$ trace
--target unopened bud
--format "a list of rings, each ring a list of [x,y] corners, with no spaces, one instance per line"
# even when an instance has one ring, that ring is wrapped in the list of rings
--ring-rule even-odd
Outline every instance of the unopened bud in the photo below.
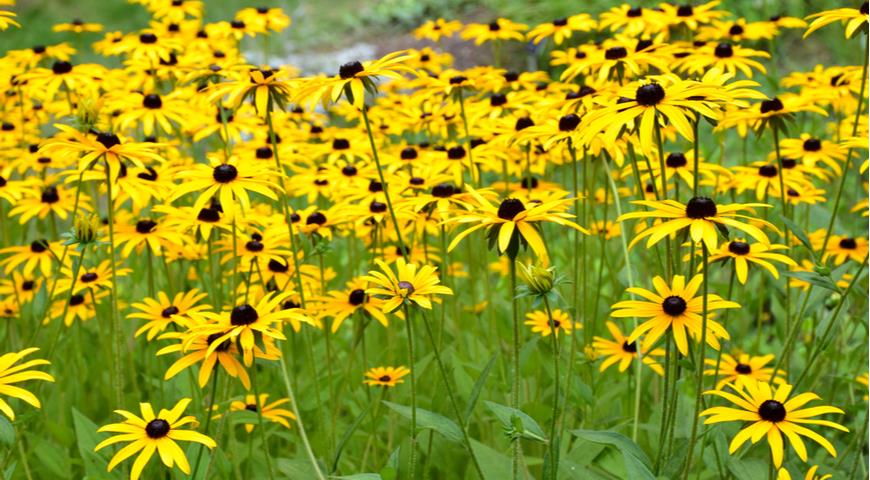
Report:
[[[536,265],[527,265],[520,264],[520,274],[524,282],[527,286],[530,292],[536,295],[546,295],[553,289],[554,279],[554,274],[551,268],[546,268]]]
[[[75,217],[73,231],[73,237],[74,241],[80,244],[85,245],[92,243],[96,241],[101,223],[99,217],[95,214],[84,215],[80,214]]]

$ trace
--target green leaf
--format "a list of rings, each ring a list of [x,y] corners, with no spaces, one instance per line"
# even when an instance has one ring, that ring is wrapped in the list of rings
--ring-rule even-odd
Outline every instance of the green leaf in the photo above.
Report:
[[[15,431],[13,426],[5,416],[0,415],[0,442],[6,445],[13,445],[15,441]]]
[[[538,441],[543,443],[547,442],[547,437],[540,425],[531,417],[522,411],[490,401],[485,401],[486,406],[491,410],[502,423],[505,428],[510,430],[521,428],[521,434],[522,438]]]
[[[102,438],[97,431],[99,427],[74,407],[71,410],[76,437],[76,443],[83,462],[86,475],[92,478],[112,478],[107,472],[108,460],[107,453],[111,450],[107,449],[97,452],[93,451]]]
[[[650,472],[650,460],[640,447],[630,439],[616,432],[606,431],[580,430],[573,430],[571,433],[578,437],[591,442],[609,445],[618,449],[622,454],[628,478],[640,480],[654,480],[655,476]]]
[[[334,477],[330,478],[349,480],[382,480],[381,474],[373,473],[360,473],[358,474],[354,474],[346,476]]]
[[[342,452],[346,444],[354,432],[366,417],[371,409],[371,404],[369,404],[357,417],[352,424],[343,435],[337,447],[332,466],[332,472],[337,471]],[[380,480],[380,476],[375,474],[361,474],[364,475],[374,475]],[[350,477],[339,477],[342,478],[352,478]]]
[[[488,376],[496,361],[498,355],[494,355],[489,361],[474,384],[465,410],[462,417],[467,421],[473,412],[480,394]]]
[[[780,214],[780,218],[783,222],[789,231],[793,233],[808,251],[813,262],[816,263],[816,259],[812,245],[806,233],[802,228],[786,217]]]
[[[461,430],[455,422],[441,415],[418,407],[416,410],[417,429],[430,429],[439,433],[449,440],[458,443],[462,441],[463,435]],[[386,401],[381,402],[404,417],[410,419],[412,410],[410,407]]]
[[[835,292],[839,292],[839,289],[833,281],[828,277],[823,276],[815,272],[807,271],[806,272],[800,271],[789,272],[781,272],[786,276],[798,279],[819,287]]]
[[[486,445],[471,438],[472,448],[480,464],[482,471],[487,479],[503,479],[510,478],[511,474],[511,459],[502,453],[493,449]],[[520,472],[521,478],[527,478]]]

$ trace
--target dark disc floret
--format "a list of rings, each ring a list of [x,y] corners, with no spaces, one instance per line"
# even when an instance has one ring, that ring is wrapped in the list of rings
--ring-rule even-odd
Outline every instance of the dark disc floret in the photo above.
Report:
[[[413,147],[405,147],[400,153],[400,158],[403,160],[413,160],[418,158],[418,154],[417,150]]]
[[[562,17],[564,18],[559,18],[552,21],[553,26],[566,26],[568,22],[567,18]]]
[[[637,347],[636,342],[630,342],[624,341],[622,345],[622,348],[625,352],[633,354],[637,353]]]
[[[84,296],[80,294],[75,294],[70,297],[69,302],[68,302],[71,307],[83,304],[85,300]]]
[[[520,184],[522,188],[527,189],[536,189],[540,183],[536,177],[532,176],[530,177],[525,177],[521,179]]]
[[[758,175],[769,178],[775,178],[778,174],[778,168],[774,165],[767,164],[769,165],[764,165],[758,168]]]
[[[388,375],[382,375],[382,376],[378,378],[378,381],[385,383],[387,383],[391,381],[393,379]]]
[[[680,152],[671,152],[666,158],[666,166],[670,168],[678,168],[686,166],[688,162],[684,153]]]
[[[694,13],[692,4],[686,4],[678,7],[677,10],[677,17],[691,17]]]
[[[748,243],[740,241],[731,241],[728,246],[728,251],[736,255],[747,255],[750,251],[750,246]]]
[[[497,107],[505,105],[507,101],[506,95],[498,93],[490,95],[490,107]]]
[[[32,51],[36,54],[40,54],[45,53],[46,49],[47,48],[43,45],[37,45],[32,47]]]
[[[495,21],[488,24],[488,29],[491,31],[499,31],[501,28],[500,24],[496,21]]]
[[[859,11],[862,15],[866,15],[870,14],[870,2],[866,1],[861,4]]]
[[[760,105],[760,112],[763,114],[783,110],[784,106],[782,102],[777,96],[769,100],[762,101]]]
[[[511,221],[521,212],[525,211],[525,207],[521,200],[514,198],[510,198],[503,200],[498,209],[497,214],[500,219]]]
[[[358,74],[364,71],[363,65],[358,61],[353,61],[341,65],[339,68],[339,75],[341,79],[349,79],[354,77]]]
[[[257,159],[265,160],[273,158],[273,151],[271,147],[267,146],[261,146],[256,149],[255,154]]]
[[[169,318],[173,315],[179,314],[179,310],[177,306],[171,305],[161,311],[161,316],[164,318]]]
[[[782,159],[781,160],[781,164],[783,169],[791,169],[796,167],[798,162],[794,159],[790,158],[784,158]]]
[[[662,307],[665,313],[669,314],[668,315],[676,317],[682,314],[686,311],[687,307],[687,303],[682,297],[673,295],[672,296],[666,297],[662,303]]]
[[[96,140],[101,144],[107,149],[110,149],[115,146],[120,144],[121,142],[118,136],[112,133],[106,132],[102,132],[97,134]]]
[[[686,217],[694,219],[701,219],[710,217],[714,217],[718,214],[715,202],[711,199],[706,197],[694,197],[686,204]]]
[[[416,177],[411,177],[409,180],[409,184],[412,185],[417,186],[421,186],[425,184],[425,179],[421,177],[418,177],[414,176]]]
[[[327,222],[327,218],[324,213],[317,211],[319,212],[314,212],[307,217],[306,221],[306,225],[310,225],[314,224],[319,225],[323,225]]]
[[[228,183],[234,181],[238,176],[238,171],[236,167],[232,165],[228,164],[221,164],[213,169],[213,179],[220,183]]]
[[[558,125],[560,132],[568,132],[572,131],[576,129],[580,122],[580,117],[574,113],[562,116],[559,120]]]
[[[231,28],[236,29],[244,29],[246,26],[245,22],[240,20],[234,20],[230,22],[230,24]]]
[[[616,60],[624,58],[628,55],[627,51],[623,46],[619,46],[608,48],[605,52],[605,59],[610,60]]]
[[[409,282],[405,281],[400,281],[397,283],[397,287],[406,291],[406,295],[410,295],[414,293],[415,289],[413,285]]]
[[[333,150],[345,150],[350,148],[350,144],[348,140],[343,138],[337,138],[333,140],[332,146]]]
[[[147,234],[152,232],[156,228],[157,224],[156,222],[150,219],[144,219],[137,221],[135,229],[136,229],[137,233],[143,234]]]
[[[814,152],[821,150],[822,146],[820,140],[816,138],[809,138],[803,142],[803,151]]]
[[[504,79],[509,82],[514,82],[518,80],[519,78],[519,73],[515,71],[511,70],[504,72],[503,77]]]
[[[466,154],[465,148],[461,146],[455,146],[447,149],[447,155],[448,159],[453,160],[459,160],[465,158]]]
[[[30,248],[31,252],[36,253],[41,253],[46,251],[48,247],[48,243],[46,239],[34,240],[36,241],[31,242]]]
[[[750,365],[741,363],[738,363],[735,367],[735,371],[740,374],[746,375],[752,373],[752,369]]]
[[[270,259],[267,266],[270,272],[277,273],[286,273],[289,269],[289,264],[281,262],[275,259]]]
[[[638,52],[642,51],[652,46],[653,45],[653,41],[649,39],[639,39],[635,46],[635,51]]]
[[[440,183],[434,186],[433,185],[431,192],[432,196],[439,198],[448,198],[456,193],[456,188],[453,184],[447,183]]]
[[[357,175],[358,173],[358,169],[353,165],[346,165],[342,168],[341,172],[343,176],[352,177]]]
[[[93,272],[88,272],[86,273],[81,275],[79,279],[81,282],[85,283],[89,283],[97,280],[99,278],[98,277],[97,273]]]
[[[52,73],[59,75],[66,74],[71,72],[73,68],[73,64],[67,61],[58,60],[54,62],[52,66]]]
[[[646,106],[652,106],[657,104],[663,100],[665,96],[665,91],[663,87],[657,83],[648,83],[650,84],[643,85],[637,88],[635,98],[638,104]]]
[[[535,125],[534,122],[530,117],[521,117],[516,120],[515,127],[515,131],[520,131]]]
[[[383,213],[387,211],[387,206],[385,203],[377,201],[372,201],[369,206],[369,211],[375,214],[379,213]]]
[[[26,280],[22,282],[22,290],[27,291],[33,290],[35,283],[33,280]]]
[[[245,243],[245,249],[251,252],[260,252],[264,250],[264,245],[261,241],[255,240],[251,240]]]
[[[548,325],[550,328],[555,330],[560,328],[562,323],[558,320],[554,319],[548,321]]]
[[[157,42],[157,37],[155,34],[151,33],[144,33],[139,36],[140,43],[145,44],[153,44]]]
[[[639,17],[641,16],[643,12],[643,8],[639,6],[637,7],[633,7],[628,10],[627,9],[626,15],[627,17],[632,18]]]
[[[759,416],[764,420],[776,423],[785,419],[787,413],[785,407],[780,401],[772,400],[767,400],[760,405],[758,411]]]
[[[468,80],[466,76],[461,75],[457,75],[452,77],[449,79],[449,84],[452,85],[459,85],[463,83]]]
[[[162,100],[160,96],[156,94],[148,94],[143,97],[143,106],[149,109],[158,109],[162,107]]]
[[[366,296],[365,291],[361,289],[355,289],[350,292],[348,299],[348,303],[355,306],[361,305],[365,302]]]
[[[141,172],[137,174],[137,178],[142,179],[148,181],[156,181],[158,177],[158,173],[154,168],[149,166],[150,167],[146,167],[146,172]]]
[[[41,197],[41,203],[55,203],[60,200],[58,191],[56,187],[52,186],[49,186],[42,190]]]
[[[157,418],[152,420],[146,425],[145,430],[147,436],[153,439],[158,439],[164,437],[169,434],[170,428],[170,424],[165,420]]]
[[[225,352],[229,350],[231,346],[231,341],[227,339],[223,341],[214,349],[218,352]],[[217,340],[224,335],[220,333],[215,333],[207,336],[207,343],[210,345],[217,341]]]
[[[734,53],[732,45],[729,43],[723,43],[718,43],[714,50],[715,56],[719,58],[728,58],[732,57]]]
[[[857,243],[855,239],[853,238],[844,238],[839,241],[839,247],[845,249],[849,250],[853,250],[857,249]]]
[[[744,32],[744,28],[740,25],[734,24],[736,25],[732,25],[729,29],[729,35],[735,36],[742,35]]]
[[[219,222],[220,218],[220,213],[217,209],[210,207],[200,209],[200,210],[197,216],[197,220],[209,223]]]
[[[234,308],[231,312],[230,317],[230,323],[235,326],[240,326],[249,325],[257,321],[259,316],[255,308],[247,303]]]
[[[383,190],[383,184],[380,182],[375,180],[371,180],[368,186],[368,191],[371,193],[375,193],[382,192]]]

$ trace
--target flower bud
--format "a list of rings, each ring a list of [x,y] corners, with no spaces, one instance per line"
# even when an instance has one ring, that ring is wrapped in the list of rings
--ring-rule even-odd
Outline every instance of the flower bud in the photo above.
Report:
[[[76,117],[78,129],[83,132],[89,132],[95,128],[99,120],[101,106],[101,102],[91,97],[82,97],[78,99],[77,106]]]
[[[552,268],[546,268],[536,265],[527,265],[520,264],[520,275],[522,279],[527,286],[530,292],[535,295],[546,295],[553,289],[554,281],[554,274]]]
[[[75,217],[73,231],[73,240],[79,244],[86,245],[96,241],[101,224],[99,217],[95,214],[84,215],[80,214]]]
[[[830,277],[831,273],[830,269],[827,265],[818,264],[814,266],[814,271],[818,274],[825,277]]]

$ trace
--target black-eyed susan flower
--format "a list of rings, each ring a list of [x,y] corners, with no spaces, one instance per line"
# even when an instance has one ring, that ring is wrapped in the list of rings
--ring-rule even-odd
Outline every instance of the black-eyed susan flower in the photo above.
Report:
[[[60,300],[53,302],[49,313],[49,317],[44,322],[46,325],[52,319],[62,318],[65,326],[70,327],[75,321],[86,322],[96,317],[96,305],[109,294],[107,291],[97,291],[93,295],[84,293],[74,294],[69,296],[65,296]]]
[[[112,269],[111,260],[105,260],[94,266],[83,266],[79,272],[79,278],[74,283],[72,277],[73,269],[70,265],[62,268],[55,289],[58,294],[70,291],[72,283],[76,284],[71,294],[86,293],[88,289],[111,289],[114,285],[112,280],[113,274]],[[124,276],[132,271],[128,268],[116,268],[114,274],[116,277]]]
[[[240,400],[235,400],[231,402],[228,411],[230,415],[234,412],[245,411],[249,411],[261,414],[263,420],[278,424],[290,430],[291,426],[289,420],[294,420],[297,418],[291,411],[281,406],[290,402],[288,398],[279,399],[273,402],[268,403],[269,394],[264,394],[257,396],[250,394],[245,396],[244,401]],[[248,422],[243,422],[246,431],[249,433],[253,431],[256,425],[256,420],[254,423]]]
[[[139,311],[128,314],[127,318],[147,321],[134,333],[137,337],[144,333],[149,341],[172,324],[183,329],[189,328],[193,323],[190,314],[210,309],[210,305],[198,303],[208,295],[195,289],[185,292],[180,292],[171,299],[163,292],[158,292],[157,298],[145,298],[139,303],[134,303],[130,306]]]
[[[480,45],[486,42],[493,41],[515,40],[520,41],[524,40],[523,32],[529,27],[525,24],[517,23],[504,18],[499,18],[489,23],[467,23],[461,33],[461,37],[466,40],[474,40],[475,45]]]
[[[8,255],[0,261],[0,266],[4,266],[4,272],[7,276],[14,270],[20,268],[22,272],[27,275],[31,274],[38,269],[41,274],[47,277],[52,274],[53,266],[56,259],[60,257],[62,248],[59,242],[49,242],[44,239],[33,240],[29,245],[6,247],[8,248],[0,249],[0,255]]]
[[[227,163],[213,157],[208,165],[198,163],[178,175],[185,181],[177,186],[167,201],[173,201],[190,192],[200,192],[193,205],[193,211],[200,212],[212,198],[219,199],[225,218],[230,219],[235,216],[233,205],[239,205],[244,212],[251,209],[251,193],[257,193],[273,200],[279,199],[274,191],[279,188],[272,178],[275,174],[271,167],[258,162],[243,162],[234,156]]]
[[[812,20],[804,34],[804,39],[816,30],[833,23],[839,22],[845,25],[845,38],[850,38],[860,27],[868,22],[868,2],[864,1],[859,8],[838,8],[821,12],[808,16],[806,20]]]
[[[798,138],[787,138],[780,141],[781,156],[788,158],[798,160],[808,167],[815,167],[817,163],[822,163],[839,175],[842,171],[841,163],[846,159],[846,149],[834,142],[819,138],[814,137],[808,133],[804,133]]]
[[[611,335],[612,339],[595,336],[592,346],[596,355],[604,358],[599,368],[602,373],[616,363],[620,372],[626,371],[634,360],[639,359],[639,349],[642,357],[642,363],[659,375],[664,375],[664,369],[655,357],[662,357],[665,353],[664,349],[658,348],[653,349],[649,346],[640,345],[637,341],[631,343],[614,322],[607,321],[606,326]]]
[[[733,260],[737,280],[744,285],[748,279],[749,264],[753,263],[767,270],[775,279],[779,279],[779,272],[772,262],[776,262],[791,266],[797,266],[796,262],[788,256],[781,253],[776,253],[777,250],[788,250],[786,245],[769,245],[762,243],[749,243],[741,239],[736,239],[721,244],[718,250],[712,251],[708,260],[711,262]]]
[[[567,17],[560,18],[553,21],[540,24],[531,29],[526,35],[533,43],[537,44],[547,38],[552,37],[554,45],[560,45],[572,36],[575,31],[586,32],[596,29],[597,23],[589,14],[577,14]]]
[[[100,23],[89,23],[77,18],[68,22],[56,24],[51,28],[55,32],[70,32],[74,33],[97,32],[102,31],[103,27]]]
[[[99,132],[95,134],[84,134],[66,125],[58,124],[54,126],[60,131],[54,138],[43,143],[39,150],[47,155],[67,155],[77,158],[79,171],[89,170],[97,161],[103,160],[108,163],[113,181],[118,175],[124,162],[128,161],[139,167],[146,167],[149,161],[163,162],[165,158],[157,151],[161,144],[146,142],[134,142],[110,132]]]
[[[198,424],[195,417],[190,415],[183,416],[184,411],[192,399],[187,398],[180,400],[171,410],[161,409],[156,415],[150,403],[140,403],[141,417],[129,411],[117,410],[115,412],[125,418],[123,422],[111,424],[100,427],[99,432],[108,432],[117,434],[101,442],[95,447],[95,451],[122,442],[129,443],[117,452],[109,462],[106,470],[111,471],[119,464],[133,455],[139,453],[132,466],[130,474],[131,480],[137,480],[150,459],[157,453],[164,465],[172,469],[175,465],[186,474],[190,475],[190,466],[185,453],[176,442],[180,441],[197,442],[211,449],[216,447],[215,441],[209,437],[193,430],[181,428],[185,426],[194,426]]]
[[[361,312],[374,318],[386,328],[390,323],[383,311],[382,306],[383,300],[366,293],[365,281],[357,279],[348,282],[346,290],[332,291],[319,298],[317,304],[322,316],[332,317],[331,325],[332,333],[336,332],[343,322],[357,312]]]
[[[475,224],[456,235],[448,247],[448,251],[452,250],[462,239],[481,228],[487,228],[490,247],[497,247],[499,253],[506,253],[512,258],[516,258],[521,244],[530,246],[538,257],[547,258],[547,251],[543,240],[535,225],[540,222],[550,222],[569,227],[588,235],[588,231],[568,219],[575,217],[563,210],[574,200],[570,199],[558,199],[547,202],[536,202],[527,207],[519,198],[507,198],[497,205],[473,189],[468,190],[476,202],[475,208],[469,211],[457,213],[445,223]]]
[[[395,387],[397,384],[404,383],[403,377],[412,372],[409,369],[403,366],[397,367],[376,367],[369,369],[365,374],[365,378],[364,383],[370,386],[381,386],[387,388]]]
[[[457,32],[461,30],[463,26],[459,21],[453,20],[446,20],[442,18],[432,20],[428,20],[412,32],[417,39],[426,39],[437,42],[446,37],[451,37]]]
[[[618,302],[612,306],[611,316],[618,318],[636,317],[649,319],[636,327],[627,340],[631,343],[643,338],[643,344],[645,349],[654,345],[657,340],[670,330],[680,354],[688,355],[687,333],[699,342],[702,336],[702,317],[704,297],[696,295],[703,282],[703,275],[695,275],[687,284],[684,276],[675,275],[670,286],[662,277],[656,276],[652,281],[655,292],[636,287],[627,288],[627,292],[640,296],[645,300],[630,300]],[[726,300],[714,294],[707,294],[707,331],[705,337],[708,345],[717,350],[719,346],[718,338],[729,339],[729,335],[722,325],[708,317],[711,311],[727,308],[741,308],[738,303]]]
[[[543,337],[547,337],[555,332],[557,338],[561,332],[567,335],[571,335],[573,329],[582,328],[582,324],[573,321],[568,313],[558,309],[552,309],[552,321],[546,311],[542,310],[538,310],[527,313],[524,323],[530,326],[533,333],[538,333]]]
[[[149,218],[136,219],[135,223],[116,225],[114,234],[115,246],[121,249],[121,256],[125,258],[130,256],[133,251],[140,252],[146,246],[155,256],[162,256],[165,250],[182,244],[185,239],[175,230],[166,226],[161,218]]]
[[[281,331],[284,322],[293,319],[297,321],[312,324],[311,319],[299,308],[284,309],[280,308],[283,302],[290,297],[290,293],[285,292],[272,295],[265,295],[253,304],[244,303],[235,307],[230,311],[217,313],[208,311],[191,313],[193,318],[204,322],[195,327],[196,332],[210,335],[218,333],[218,337],[210,341],[206,355],[210,355],[223,345],[224,340],[237,341],[243,353],[245,364],[249,366],[253,363],[255,343],[255,333],[278,340],[287,339]]]
[[[360,278],[373,285],[365,290],[366,294],[378,297],[384,301],[381,307],[382,311],[389,313],[398,309],[403,305],[415,305],[427,309],[432,309],[432,300],[437,301],[437,295],[452,295],[453,291],[440,283],[436,267],[429,265],[419,265],[412,263],[407,263],[403,257],[395,262],[396,270],[394,271],[391,266],[378,259],[374,260],[381,271],[372,271]]]
[[[251,69],[246,72],[239,72],[236,78],[231,78],[229,82],[218,83],[209,88],[209,101],[213,103],[217,100],[226,97],[225,104],[234,109],[247,99],[252,99],[257,112],[261,116],[266,116],[268,108],[284,109],[292,92],[291,85],[286,78],[287,72],[281,70],[261,69]]]
[[[43,219],[52,216],[65,221],[73,212],[75,201],[76,192],[68,187],[58,184],[48,184],[40,188],[31,188],[26,191],[24,196],[15,202],[15,206],[8,212],[11,217],[20,216],[19,221],[22,226],[34,218]],[[85,194],[80,194],[80,201],[79,208],[90,211],[89,198]]]
[[[719,226],[736,228],[762,243],[769,244],[768,236],[760,229],[748,221],[755,219],[737,212],[769,205],[757,203],[718,205],[711,199],[706,197],[693,197],[684,205],[674,200],[652,201],[641,200],[631,202],[651,209],[650,210],[631,212],[622,215],[617,221],[632,219],[661,219],[662,223],[646,226],[635,236],[630,245],[634,245],[642,239],[648,237],[647,246],[648,248],[667,236],[688,228],[691,239],[696,243],[703,241],[708,250],[715,251],[718,245]]]
[[[832,258],[835,265],[842,265],[845,261],[849,260],[860,263],[868,253],[868,241],[866,237],[853,237],[835,234],[831,235],[823,253],[823,261]],[[820,249],[824,243],[825,234],[825,230],[818,230],[809,235],[810,241],[815,249]]]
[[[712,368],[705,369],[704,374],[708,376],[718,376],[719,380],[715,386],[716,390],[721,390],[728,384],[738,384],[747,378],[753,381],[778,384],[784,383],[784,379],[779,376],[784,374],[783,370],[778,371],[777,377],[773,378],[774,369],[767,365],[776,357],[772,354],[754,356],[744,353],[734,356],[722,352],[720,360],[708,358],[705,359],[705,365]]]
[[[704,423],[709,424],[725,422],[752,422],[735,435],[729,446],[729,453],[734,453],[747,441],[751,439],[753,444],[765,437],[770,448],[774,466],[778,468],[782,465],[784,450],[784,435],[800,459],[806,462],[808,457],[806,447],[801,437],[807,437],[822,447],[830,454],[836,458],[836,450],[828,440],[804,425],[819,425],[847,432],[848,428],[831,421],[812,418],[820,415],[832,413],[844,413],[841,409],[831,406],[819,406],[807,408],[801,408],[809,402],[820,399],[818,395],[809,392],[792,396],[792,386],[784,383],[774,388],[767,383],[747,379],[741,383],[729,385],[736,394],[721,390],[711,390],[703,393],[724,398],[739,408],[717,406],[709,408],[699,414],[708,417]]]
[[[40,349],[33,347],[19,351],[7,353],[0,356],[0,395],[17,398],[39,409],[41,404],[37,397],[30,392],[13,384],[31,380],[39,380],[51,382],[55,381],[54,377],[47,373],[31,369],[34,367],[51,364],[48,360],[39,359],[29,360],[16,365],[23,358]],[[14,421],[15,413],[5,399],[0,398],[0,411]]]
[[[816,475],[819,468],[819,465],[813,465],[806,473],[803,480],[829,480],[833,478],[833,474]],[[777,470],[777,476],[776,480],[792,480],[792,477],[788,470],[784,467]]]

